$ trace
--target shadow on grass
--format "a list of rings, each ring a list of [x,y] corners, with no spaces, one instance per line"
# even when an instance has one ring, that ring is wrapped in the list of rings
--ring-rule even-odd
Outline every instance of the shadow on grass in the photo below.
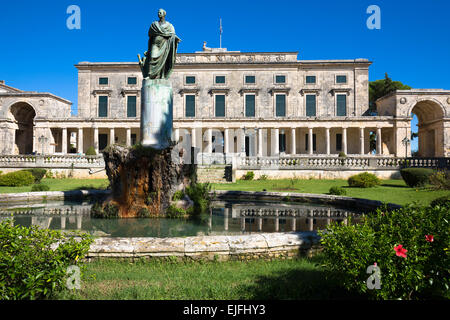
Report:
[[[400,188],[410,188],[407,186],[393,184],[389,184],[385,183],[380,185],[381,186],[387,187]]]
[[[303,268],[300,264],[297,269],[282,272],[268,276],[262,276],[257,278],[255,282],[250,285],[243,285],[240,289],[249,295],[250,299],[261,300],[366,300],[366,297],[354,292],[349,291],[340,285],[338,278],[329,272],[318,269],[316,270]]]

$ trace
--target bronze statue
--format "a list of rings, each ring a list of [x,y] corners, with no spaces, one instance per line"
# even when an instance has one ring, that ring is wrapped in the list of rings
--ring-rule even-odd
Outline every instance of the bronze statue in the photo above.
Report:
[[[181,40],[175,33],[175,30],[172,24],[165,20],[166,11],[161,8],[158,12],[159,20],[152,23],[148,33],[149,37],[148,46],[148,50],[145,54],[145,57],[141,59],[140,55],[138,55],[141,69],[144,78],[155,79],[168,79],[171,74],[175,63],[178,44]]]

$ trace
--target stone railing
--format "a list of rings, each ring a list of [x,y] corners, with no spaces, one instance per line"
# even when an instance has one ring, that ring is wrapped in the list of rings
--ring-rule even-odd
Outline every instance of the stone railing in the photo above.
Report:
[[[103,156],[92,156],[70,155],[40,155],[36,156],[30,155],[0,155],[0,168],[66,168],[71,168],[75,169],[82,168],[104,168],[105,166]]]
[[[378,169],[390,169],[394,170],[408,167],[431,168],[450,168],[450,158],[406,158],[384,157],[377,157],[348,157],[344,158],[334,157],[241,157],[236,159],[236,168],[247,170],[269,169],[278,170],[293,170],[300,169],[313,170],[317,169],[324,170],[336,170],[349,169],[353,170]]]

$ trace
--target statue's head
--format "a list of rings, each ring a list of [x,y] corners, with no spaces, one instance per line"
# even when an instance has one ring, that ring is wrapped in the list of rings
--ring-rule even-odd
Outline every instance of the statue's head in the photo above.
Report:
[[[160,19],[166,16],[166,11],[163,9],[159,9],[158,14],[158,16]]]

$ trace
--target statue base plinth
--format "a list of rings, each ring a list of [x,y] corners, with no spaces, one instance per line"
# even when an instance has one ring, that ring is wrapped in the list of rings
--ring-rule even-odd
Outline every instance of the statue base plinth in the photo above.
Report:
[[[170,146],[172,136],[173,122],[173,89],[170,81],[166,79],[149,79],[147,78],[143,80],[141,104],[141,144],[144,146],[160,150],[164,149]]]

